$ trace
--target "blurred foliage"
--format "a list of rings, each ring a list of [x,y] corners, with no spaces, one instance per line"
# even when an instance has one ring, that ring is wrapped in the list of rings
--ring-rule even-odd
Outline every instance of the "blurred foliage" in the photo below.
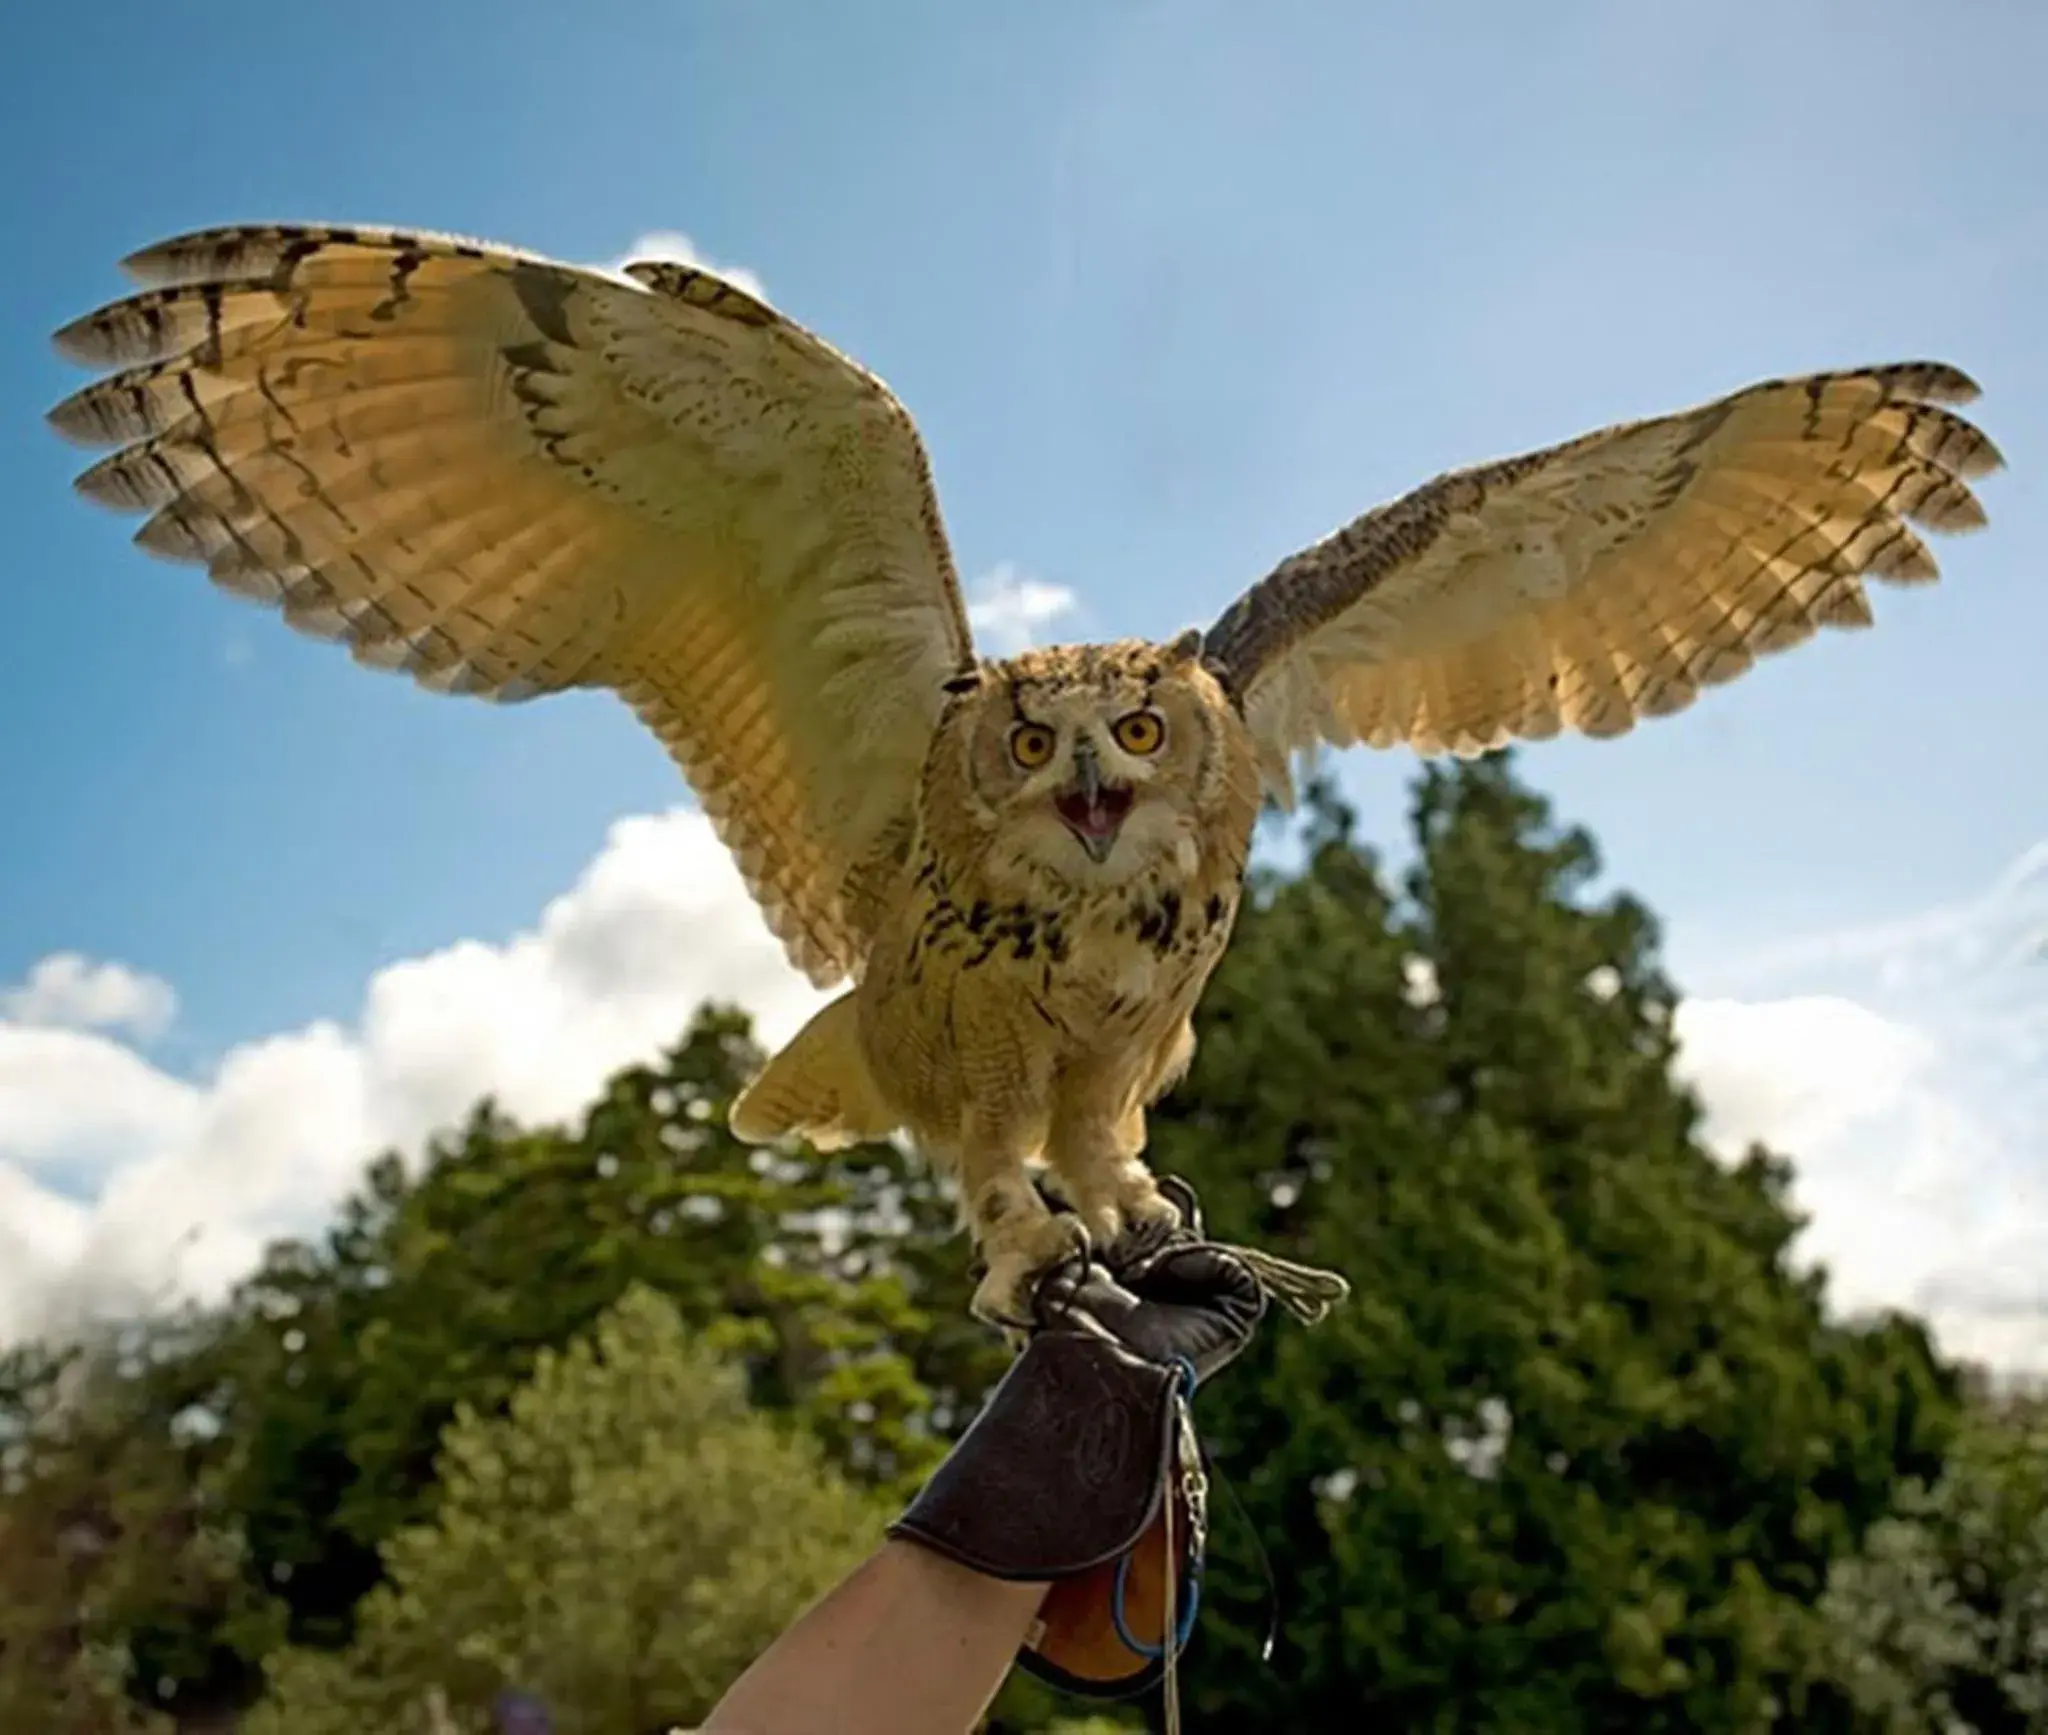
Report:
[[[1987,1393],[1973,1408],[1938,1481],[1906,1485],[1891,1516],[1873,1527],[1859,1553],[1835,1562],[1822,1606],[1834,1630],[1837,1668],[1852,1696],[1878,1727],[1904,1735],[2016,1735],[2048,1729],[2048,1393]]]
[[[98,1332],[59,1351],[27,1344],[0,1358],[0,1730],[60,1730],[81,1735],[140,1735],[172,1728],[154,1709],[184,1689],[209,1699],[246,1697],[257,1681],[254,1663],[282,1632],[275,1608],[251,1583],[242,1546],[241,1516],[223,1496],[209,1418],[193,1406],[195,1367],[219,1322],[190,1313]]]

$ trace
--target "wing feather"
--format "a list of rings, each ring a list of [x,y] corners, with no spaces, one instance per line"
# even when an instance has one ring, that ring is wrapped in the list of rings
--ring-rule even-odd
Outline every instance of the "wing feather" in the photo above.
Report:
[[[1395,746],[1468,754],[1569,729],[1602,738],[1686,708],[1700,692],[1825,629],[1870,625],[1867,580],[1918,585],[1938,578],[1937,563],[1916,529],[1952,534],[1982,527],[1985,514],[1969,484],[2003,465],[1993,441],[1950,406],[1976,397],[1975,383],[1946,364],[1920,362],[1768,381],[1678,414],[1606,428],[1559,446],[1442,476],[1288,559],[1235,603],[1205,635],[1205,653],[1240,698],[1269,786],[1286,794],[1292,757],[1321,744]]]
[[[823,986],[860,969],[876,918],[878,868],[899,852],[944,681],[974,656],[925,454],[909,415],[878,380],[755,297],[683,264],[636,262],[620,278],[461,237],[358,228],[277,226],[207,230],[147,247],[123,262],[141,290],[63,328],[58,349],[102,374],[49,412],[56,430],[82,445],[111,448],[78,478],[86,496],[144,519],[136,541],[153,554],[203,565],[221,587],[275,607],[290,626],[434,689],[515,701],[579,686],[614,689],[674,755],[791,958]]]

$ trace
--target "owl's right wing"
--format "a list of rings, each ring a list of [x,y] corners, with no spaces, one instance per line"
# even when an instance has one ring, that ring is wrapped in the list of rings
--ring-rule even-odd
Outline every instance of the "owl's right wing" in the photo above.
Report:
[[[923,448],[909,415],[882,383],[762,302],[714,276],[672,263],[634,263],[624,278],[449,236],[323,227],[243,227],[199,232],[151,246],[124,262],[146,289],[70,324],[56,340],[71,359],[116,370],[52,409],[53,425],[78,442],[117,447],[78,479],[86,496],[149,516],[136,541],[154,554],[203,564],[222,587],[276,606],[295,629],[343,642],[360,662],[405,672],[429,688],[511,700],[582,686],[615,689],[671,750],[792,960],[822,987],[858,969],[870,939],[869,889],[906,827],[945,680],[973,664],[970,635]]]

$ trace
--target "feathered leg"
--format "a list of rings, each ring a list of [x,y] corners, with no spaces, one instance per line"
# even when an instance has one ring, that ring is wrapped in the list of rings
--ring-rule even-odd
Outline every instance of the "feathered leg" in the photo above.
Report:
[[[954,1150],[927,1150],[928,1158],[958,1178],[963,1215],[986,1270],[970,1305],[975,1315],[989,1323],[1015,1327],[1028,1324],[1030,1289],[1044,1271],[1088,1245],[1078,1218],[1053,1213],[1033,1185],[1028,1168],[1029,1144],[1012,1129],[980,1117],[971,1117],[966,1138]]]

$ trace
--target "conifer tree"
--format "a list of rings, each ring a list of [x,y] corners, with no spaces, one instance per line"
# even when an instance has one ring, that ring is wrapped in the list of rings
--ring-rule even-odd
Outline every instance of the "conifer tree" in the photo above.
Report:
[[[1211,1606],[1190,1671],[1194,1729],[1381,1727],[1419,1730],[1757,1730],[1781,1716],[1814,1728],[1843,1712],[1819,1693],[1815,1607],[1829,1564],[1883,1509],[1897,1481],[1939,1462],[1951,1386],[1916,1325],[1897,1319],[1854,1330],[1827,1318],[1822,1276],[1794,1274],[1788,1163],[1763,1151],[1730,1168],[1698,1143],[1698,1106],[1673,1079],[1675,989],[1658,968],[1654,923],[1632,898],[1593,896],[1597,854],[1496,758],[1424,772],[1412,809],[1416,863],[1398,900],[1326,792],[1313,801],[1306,870],[1260,886],[1208,998],[1194,1072],[1162,1117],[1155,1156],[1202,1188],[1215,1231],[1347,1271],[1355,1297],[1309,1332],[1282,1321],[1200,1401],[1221,1467],[1277,1570],[1280,1634],[1272,1664],[1261,1665],[1261,1576],[1223,1495]]]

